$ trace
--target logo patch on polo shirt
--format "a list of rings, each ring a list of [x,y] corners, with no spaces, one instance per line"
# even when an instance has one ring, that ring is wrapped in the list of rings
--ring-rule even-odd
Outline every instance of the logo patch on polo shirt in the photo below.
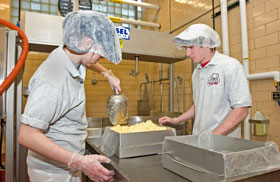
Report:
[[[207,85],[209,86],[218,85],[220,81],[219,73],[212,73],[212,74],[208,79]]]

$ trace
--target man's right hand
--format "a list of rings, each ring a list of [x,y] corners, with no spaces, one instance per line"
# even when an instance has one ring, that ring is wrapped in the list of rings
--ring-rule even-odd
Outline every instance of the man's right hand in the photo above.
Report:
[[[95,182],[103,182],[108,181],[112,179],[115,173],[111,169],[111,171],[102,166],[101,162],[105,163],[109,163],[110,161],[110,159],[104,156],[100,155],[88,155],[82,156],[84,155],[76,154],[74,153],[68,165],[69,166],[73,169],[78,169],[83,171],[85,175],[86,175],[92,180]]]
[[[166,116],[159,118],[159,122],[161,125],[164,124],[176,124],[177,122],[177,118],[173,118]]]

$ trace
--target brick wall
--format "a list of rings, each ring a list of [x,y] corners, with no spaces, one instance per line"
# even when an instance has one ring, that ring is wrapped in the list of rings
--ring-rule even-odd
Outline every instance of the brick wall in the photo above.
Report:
[[[135,61],[131,60],[124,60],[118,65],[114,65],[107,60],[102,60],[100,63],[106,67],[107,69],[111,69],[116,76],[121,80],[122,93],[127,96],[128,100],[128,110],[130,116],[137,115],[137,101],[139,98],[138,92],[140,83],[145,81],[145,67],[149,68],[150,63],[140,62],[139,65],[139,73],[140,73],[137,77],[133,77],[129,74],[132,69],[135,70]],[[106,108],[106,102],[108,97],[113,94],[113,92],[110,87],[107,80],[101,75],[88,69],[85,82],[86,100],[87,98],[86,107],[87,115],[91,117],[107,117]],[[25,65],[24,69],[23,82],[23,87],[29,86],[27,85],[31,77],[41,63],[46,59],[48,55],[47,53],[29,52]],[[94,79],[98,82],[96,84],[92,84],[92,79]],[[24,96],[23,103],[23,107],[26,103],[26,99]]]
[[[251,0],[247,5],[247,14],[250,64],[250,73],[258,73],[267,71],[280,70],[280,50],[279,52],[280,45],[279,41],[280,31],[280,1],[276,0]],[[145,81],[144,73],[147,71],[151,80],[159,80],[159,72],[161,65],[157,63],[139,62],[139,74],[136,78],[129,75],[131,69],[135,69],[135,60],[124,60],[118,65],[114,65],[105,60],[101,62],[104,66],[112,70],[120,79],[123,92],[128,98],[129,115],[137,115],[137,100],[139,100],[139,87],[140,83]],[[275,90],[272,79],[250,81],[250,85],[253,101],[253,105],[251,109],[251,118],[257,110],[261,111],[266,118],[270,119],[270,124],[267,136],[263,137],[252,136],[253,140],[265,141],[272,140],[276,142],[280,145],[280,112],[278,104],[271,99],[271,92]],[[149,9],[144,9],[143,18],[148,21],[161,23],[161,29],[154,31],[168,32],[195,18],[209,10],[210,0],[197,0],[195,6],[186,6],[180,5],[174,1],[171,1],[171,28],[168,22],[168,1],[162,0],[149,0],[148,2],[161,5],[161,9],[157,11]],[[87,99],[87,115],[97,117],[106,116],[105,104],[108,97],[112,92],[103,77],[88,70],[85,84]],[[241,42],[239,7],[237,7],[230,11],[228,16],[229,22],[230,50],[230,55],[240,61],[242,57]],[[185,89],[186,97],[186,108],[190,107],[192,103],[191,79],[192,65],[189,59],[174,64],[175,74],[184,78],[186,87]],[[47,55],[40,53],[30,53],[25,67],[24,78],[24,85],[25,87],[31,74]],[[196,23],[204,23],[212,25],[211,12],[173,32],[174,35],[178,34],[191,24]],[[154,94],[152,97],[154,109],[160,110],[160,87],[158,83],[154,87]],[[168,85],[164,84],[163,108],[164,112],[168,110]],[[183,93],[183,87],[179,84],[179,94],[180,106],[179,111],[183,112],[183,105],[182,101]],[[217,33],[218,31],[221,37],[221,26],[220,17],[217,17],[215,21]],[[168,75],[168,69],[169,65],[163,64],[164,75]],[[203,9],[199,11],[199,3],[204,3]],[[97,79],[97,84],[90,84],[93,78]],[[177,104],[175,101],[174,110],[177,111]],[[215,4],[219,4],[219,0],[215,0]],[[222,53],[222,48],[217,49]],[[147,86],[150,93],[151,87]]]
[[[258,73],[270,71],[280,71],[280,38],[280,0],[251,0],[247,5],[247,18],[249,49],[249,59],[250,73]],[[175,35],[182,31],[191,24],[198,23],[204,23],[212,26],[211,12],[206,13],[211,5],[211,0],[199,0],[193,1],[192,5],[180,4],[172,0],[170,5],[171,7],[170,16],[171,23],[168,23],[167,1],[159,0],[150,0],[151,3],[161,3],[161,11],[153,14],[157,16],[157,20],[161,25],[161,30],[159,31],[168,32],[174,30],[184,24],[189,23],[176,31],[172,32]],[[261,111],[266,118],[270,119],[270,123],[267,136],[260,137],[252,136],[253,140],[265,141],[272,140],[276,142],[280,147],[280,108],[277,103],[278,102],[272,100],[272,91],[276,90],[273,84],[273,79],[265,79],[263,80],[250,81],[250,86],[253,102],[250,115],[252,118],[256,111]],[[240,7],[237,7],[230,11],[229,10],[228,18],[229,24],[230,56],[242,61],[241,33],[240,20]],[[184,74],[189,71],[190,59],[176,64],[175,65],[175,69],[176,75]],[[221,22],[220,16],[215,19],[216,31],[221,35]],[[205,13],[205,15],[191,22],[189,22],[203,13]],[[219,4],[219,0],[215,0],[215,5]],[[190,80],[190,74],[185,79]],[[222,48],[217,49],[222,53]],[[198,6],[204,7],[199,9]],[[215,12],[219,11],[219,8],[215,11]],[[153,21],[151,17],[149,21]]]
[[[280,71],[280,52],[278,48],[280,48],[279,36],[280,30],[279,24],[280,18],[280,1],[276,0],[270,0],[266,1],[258,0],[254,0],[247,5],[248,13],[248,20],[249,35],[248,33],[250,44],[249,50],[250,62],[250,73],[258,73],[270,71]],[[270,123],[268,131],[268,136],[264,137],[257,137],[253,136],[252,139],[259,140],[272,140],[276,142],[280,147],[280,110],[277,102],[272,100],[272,91],[275,91],[275,88],[273,84],[273,79],[266,79],[264,80],[250,81],[251,90],[253,101],[253,105],[251,111],[251,117],[257,110],[261,111],[266,118],[270,119]]]
[[[10,0],[0,0],[0,18],[5,20],[8,21],[10,20]]]

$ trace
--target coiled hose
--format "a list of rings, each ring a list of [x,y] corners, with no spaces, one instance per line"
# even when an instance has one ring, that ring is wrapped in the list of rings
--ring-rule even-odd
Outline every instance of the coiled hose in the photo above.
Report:
[[[17,31],[20,38],[21,38],[22,42],[22,49],[20,57],[16,65],[12,71],[8,76],[2,83],[0,86],[0,96],[2,95],[5,90],[9,87],[16,77],[18,73],[19,73],[25,62],[28,52],[29,49],[28,40],[26,36],[22,30],[15,25],[5,20],[1,19],[0,20],[0,24],[5,26],[9,28]]]

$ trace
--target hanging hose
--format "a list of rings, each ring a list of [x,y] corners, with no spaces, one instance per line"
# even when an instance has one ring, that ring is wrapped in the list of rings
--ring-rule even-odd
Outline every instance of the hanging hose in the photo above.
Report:
[[[29,47],[27,38],[23,31],[15,25],[9,22],[2,19],[0,19],[0,24],[17,31],[22,41],[22,51],[19,59],[16,65],[12,71],[8,76],[2,83],[0,86],[0,96],[2,95],[5,90],[9,87],[14,80],[17,75],[20,71],[24,64],[27,56]]]

